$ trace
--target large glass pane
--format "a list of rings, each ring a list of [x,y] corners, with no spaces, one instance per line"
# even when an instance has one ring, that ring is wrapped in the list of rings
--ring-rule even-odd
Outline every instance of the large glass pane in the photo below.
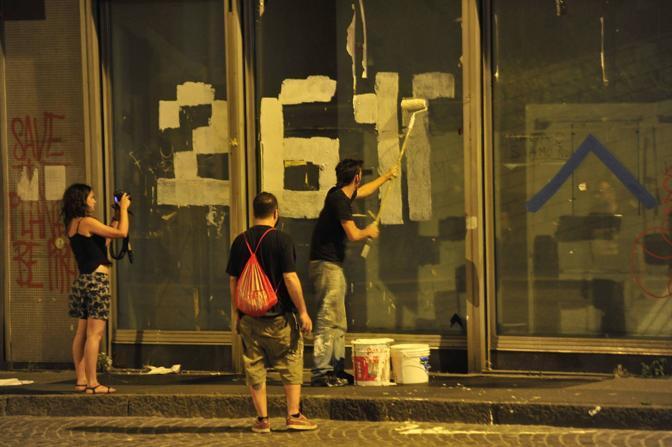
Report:
[[[135,263],[119,262],[118,281],[118,329],[202,330],[224,330],[230,327],[230,299],[225,271],[229,242],[229,201],[228,146],[223,2],[219,0],[173,1],[134,1],[109,1],[111,32],[110,64],[113,130],[112,141],[114,188],[131,192],[133,198],[131,234]]]
[[[672,77],[672,3],[664,0],[632,1],[594,0],[578,2],[494,1],[493,90],[497,257],[497,333],[530,335],[669,338],[672,334],[672,291],[670,287],[670,164],[672,160]]]
[[[463,333],[459,322],[464,316],[464,171],[462,135],[461,2],[441,0],[388,0],[344,1],[291,0],[260,3],[266,7],[257,11],[256,69],[262,188],[279,195],[283,227],[297,242],[298,264],[312,315],[316,314],[307,274],[310,238],[327,190],[335,184],[334,167],[341,158],[364,159],[366,181],[372,180],[396,161],[408,120],[400,106],[403,97],[427,98],[430,113],[418,116],[403,164],[403,174],[385,196],[381,234],[366,258],[361,257],[362,242],[348,245],[344,267],[348,285],[346,301],[349,331],[429,333]],[[376,195],[355,203],[356,222],[361,228],[371,222],[369,212],[378,213],[381,199]]]

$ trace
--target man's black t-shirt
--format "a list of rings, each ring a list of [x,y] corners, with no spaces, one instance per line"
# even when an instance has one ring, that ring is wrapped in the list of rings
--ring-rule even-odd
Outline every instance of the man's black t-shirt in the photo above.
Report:
[[[268,233],[261,243],[256,253],[258,261],[274,288],[277,288],[278,304],[265,315],[273,316],[297,311],[290,297],[283,278],[283,273],[296,272],[295,262],[296,258],[294,243],[289,235],[279,230],[273,230]],[[253,252],[264,232],[272,227],[266,226],[254,226],[237,237],[232,244],[226,271],[230,275],[236,277],[240,276],[250,256],[249,251],[245,243],[245,237]]]
[[[348,198],[346,194],[338,187],[334,187],[329,190],[325,199],[324,206],[320,214],[312,235],[310,257],[311,260],[321,260],[339,263],[343,262],[345,258],[346,235],[341,223],[342,221],[353,220],[352,211],[352,202],[356,197],[356,190],[352,198]]]

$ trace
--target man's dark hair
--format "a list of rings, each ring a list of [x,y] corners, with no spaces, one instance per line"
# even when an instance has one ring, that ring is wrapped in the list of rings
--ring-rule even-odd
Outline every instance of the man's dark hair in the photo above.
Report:
[[[254,198],[253,203],[253,212],[255,218],[266,218],[272,216],[273,212],[278,208],[278,203],[277,199],[273,194],[266,192],[261,192]]]
[[[337,187],[341,188],[351,183],[354,179],[356,175],[362,171],[363,162],[362,160],[348,159],[342,159],[336,167]]]

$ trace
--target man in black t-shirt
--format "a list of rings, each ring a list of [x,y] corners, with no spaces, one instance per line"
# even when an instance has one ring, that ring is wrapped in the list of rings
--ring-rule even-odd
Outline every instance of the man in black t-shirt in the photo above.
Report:
[[[312,430],[318,427],[300,413],[300,396],[303,377],[303,342],[302,333],[311,333],[312,322],[307,312],[300,281],[296,272],[294,243],[289,235],[274,228],[279,218],[278,202],[274,195],[262,191],[254,200],[254,226],[236,238],[231,247],[227,269],[230,279],[231,296],[235,297],[237,282],[250,256],[248,245],[255,251],[260,266],[277,292],[278,302],[265,316],[257,317],[240,314],[237,326],[243,342],[243,359],[247,382],[257,414],[252,430],[259,433],[270,433],[270,422],[267,411],[266,382],[266,366],[274,367],[279,373],[284,386],[287,402],[287,428],[293,430]]]
[[[357,241],[369,238],[377,238],[379,234],[377,223],[373,223],[363,229],[358,228],[353,219],[351,203],[354,199],[366,197],[372,194],[384,183],[397,176],[399,169],[397,165],[375,180],[361,186],[363,161],[359,160],[344,159],[336,166],[337,185],[329,190],[313,233],[311,243],[309,273],[315,289],[319,306],[315,332],[313,356],[314,360],[311,383],[314,386],[341,386],[353,381],[352,376],[344,372],[345,342],[345,335],[347,328],[345,309],[346,282],[342,266],[345,256],[346,238],[351,241]]]

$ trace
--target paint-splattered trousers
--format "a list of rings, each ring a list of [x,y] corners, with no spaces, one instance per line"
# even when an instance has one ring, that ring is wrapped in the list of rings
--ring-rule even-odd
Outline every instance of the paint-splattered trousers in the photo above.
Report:
[[[314,287],[319,308],[314,333],[314,348],[313,352],[314,366],[312,370],[312,380],[318,379],[328,374],[342,372],[344,368],[345,352],[345,334],[347,330],[347,323],[345,305],[346,281],[342,267],[336,263],[325,261],[310,261],[309,270],[310,279]]]

